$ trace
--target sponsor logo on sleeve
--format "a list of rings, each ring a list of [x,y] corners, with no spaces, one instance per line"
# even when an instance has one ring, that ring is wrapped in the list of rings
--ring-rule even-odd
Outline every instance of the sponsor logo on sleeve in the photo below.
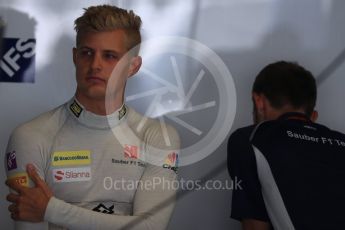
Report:
[[[138,157],[138,148],[137,146],[129,145],[125,144],[124,147],[124,156],[125,158],[138,159],[139,155]]]
[[[6,154],[7,170],[9,171],[17,168],[16,156],[16,152],[15,151],[11,151],[13,152],[10,152]]]
[[[73,114],[74,114],[78,119],[81,113],[82,113],[83,109],[76,101],[72,101],[74,102],[69,106],[71,107],[69,107]]]
[[[163,168],[171,169],[172,170],[176,172],[177,172],[178,166],[178,154],[174,152],[173,152],[169,154],[168,155],[166,159],[164,165],[163,163]]]
[[[54,152],[52,158],[52,165],[54,166],[58,166],[77,165],[90,165],[91,163],[91,152],[87,150],[84,150],[80,151],[68,151]]]
[[[19,184],[26,187],[29,187],[29,178],[27,173],[23,172],[24,173],[17,173],[12,175],[7,179],[13,179]]]
[[[57,183],[67,182],[71,182],[90,181],[91,179],[91,168],[89,167],[82,167],[80,168],[69,168],[53,169],[52,171],[53,177],[53,181]]]

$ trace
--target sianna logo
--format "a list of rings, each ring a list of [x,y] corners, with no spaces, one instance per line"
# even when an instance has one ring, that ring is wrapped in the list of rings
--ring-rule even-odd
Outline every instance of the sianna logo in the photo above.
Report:
[[[3,45],[1,54],[0,69],[0,81],[5,82],[34,82],[34,77],[35,73],[34,69],[35,65],[35,53],[36,39],[8,38],[3,38]]]
[[[53,178],[54,182],[60,183],[61,182],[72,182],[85,181],[89,181],[91,178],[91,168],[89,167],[84,167],[80,168],[67,168],[57,169],[53,169]]]
[[[64,177],[65,173],[63,171],[59,170],[55,172],[54,177],[57,181],[61,181]]]

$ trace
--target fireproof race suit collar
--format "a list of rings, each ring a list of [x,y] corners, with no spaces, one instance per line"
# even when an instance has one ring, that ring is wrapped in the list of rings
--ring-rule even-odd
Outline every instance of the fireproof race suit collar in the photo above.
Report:
[[[70,112],[72,116],[76,119],[82,124],[88,127],[102,129],[106,129],[111,128],[116,126],[122,121],[126,118],[127,110],[127,108],[125,104],[124,104],[117,110],[113,113],[109,115],[104,116],[95,114],[91,112],[86,110],[84,106],[74,97],[67,103],[67,105],[66,109]]]
[[[282,114],[279,118],[278,116],[278,120],[301,120],[307,122],[312,122],[308,116],[306,114],[298,112],[290,112]]]

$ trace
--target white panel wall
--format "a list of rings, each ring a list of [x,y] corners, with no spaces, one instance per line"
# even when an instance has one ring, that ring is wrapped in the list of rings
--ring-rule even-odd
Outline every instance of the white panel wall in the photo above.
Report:
[[[82,13],[82,8],[93,4],[110,3],[133,9],[142,17],[144,39],[166,35],[183,36],[201,42],[218,54],[231,72],[236,87],[237,105],[236,116],[232,130],[251,123],[252,105],[250,95],[251,85],[255,76],[262,67],[271,62],[283,59],[297,61],[313,72],[319,79],[318,109],[320,116],[319,121],[345,133],[345,124],[342,120],[345,116],[344,98],[345,72],[345,32],[343,28],[345,1],[341,0],[227,0],[176,1],[160,0],[101,1],[65,0],[54,1],[34,0],[1,0],[0,5],[0,16],[7,22],[5,37],[33,37],[37,38],[36,61],[36,80],[35,84],[23,83],[0,83],[0,120],[1,124],[0,143],[0,153],[3,158],[11,130],[19,124],[62,103],[72,96],[75,88],[74,71],[71,55],[71,50],[74,44],[73,20]],[[229,219],[231,190],[214,190],[182,191],[169,229],[239,229],[238,222]],[[226,156],[226,141],[215,152],[203,160],[180,169],[180,177],[186,180],[219,180],[223,182],[229,180],[225,166]],[[0,186],[0,221],[2,229],[13,229],[7,209],[8,203],[3,201],[8,189],[4,186]],[[184,73],[191,74],[183,79],[182,83],[191,86],[196,66],[178,62]],[[195,97],[200,98],[210,95],[220,95],[216,88],[201,85]],[[196,124],[212,122],[212,114],[208,114],[204,117],[191,113],[188,119],[196,121]],[[179,131],[183,132],[186,145],[196,141],[183,127],[178,126]],[[164,74],[168,72],[168,65],[159,63],[154,70]],[[134,79],[129,84],[129,92],[133,93],[140,87]],[[3,164],[0,164],[0,183],[4,184],[5,178]]]

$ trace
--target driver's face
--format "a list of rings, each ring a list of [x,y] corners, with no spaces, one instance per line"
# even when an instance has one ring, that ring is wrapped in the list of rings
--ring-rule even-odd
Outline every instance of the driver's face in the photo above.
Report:
[[[110,78],[115,67],[127,51],[126,46],[126,33],[122,30],[118,29],[113,31],[97,32],[84,33],[79,42],[78,47],[73,49],[73,58],[76,69],[77,91],[77,95],[90,98],[91,99],[104,99],[106,94],[107,85]],[[114,79],[116,82],[116,95],[122,95],[124,90],[125,85],[127,78],[126,71],[121,71],[121,74]]]

